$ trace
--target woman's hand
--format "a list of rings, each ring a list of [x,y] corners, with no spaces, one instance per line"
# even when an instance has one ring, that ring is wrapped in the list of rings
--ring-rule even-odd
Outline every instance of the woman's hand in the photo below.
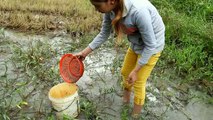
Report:
[[[127,79],[128,83],[131,85],[133,85],[137,79],[137,74],[139,70],[140,70],[142,66],[138,64],[137,65],[137,66],[132,70]]]
[[[133,70],[129,75],[127,79],[127,80],[129,84],[133,85],[137,79],[137,72],[136,72]]]
[[[89,47],[86,48],[80,52],[75,54],[74,55],[78,58],[83,61],[90,52],[92,52],[92,49]]]
[[[82,61],[85,59],[86,55],[83,54],[83,51],[80,52],[75,54],[74,55]]]

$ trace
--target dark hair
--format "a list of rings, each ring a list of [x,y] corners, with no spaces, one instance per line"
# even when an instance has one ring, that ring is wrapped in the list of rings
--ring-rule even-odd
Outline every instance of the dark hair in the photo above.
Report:
[[[115,14],[115,18],[113,19],[111,24],[112,24],[117,35],[117,39],[119,42],[122,36],[122,33],[120,25],[120,20],[121,22],[123,12],[124,6],[123,0],[116,0],[117,4],[116,8],[114,10]],[[106,2],[109,0],[91,0],[89,1],[96,2]]]
[[[89,1],[96,2],[107,2],[109,0],[91,0]]]

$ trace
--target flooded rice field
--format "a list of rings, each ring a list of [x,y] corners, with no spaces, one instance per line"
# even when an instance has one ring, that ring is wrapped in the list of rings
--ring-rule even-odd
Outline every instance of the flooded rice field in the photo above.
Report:
[[[2,114],[7,113],[11,119],[55,119],[55,113],[48,98],[48,92],[50,88],[59,83],[63,82],[59,75],[58,68],[58,62],[61,56],[62,55],[70,52],[71,45],[78,44],[75,40],[71,40],[70,37],[62,33],[49,36],[39,35],[29,35],[22,33],[18,33],[7,30],[1,32],[0,41],[0,81],[1,108],[5,108]],[[84,74],[78,82],[81,108],[81,112],[77,119],[83,120],[86,119],[121,120],[128,120],[128,111],[122,106],[122,95],[120,69],[125,52],[119,52],[119,53],[112,48],[102,46],[87,57],[84,62],[85,68]],[[171,68],[164,70],[157,67],[154,70],[147,83],[147,91],[146,102],[142,112],[142,119],[147,120],[212,120],[213,110],[212,104],[207,103],[210,97],[197,90],[192,87],[185,85],[179,85],[178,82],[181,78],[175,76],[175,74]],[[40,54],[48,56],[47,58],[42,56],[38,58],[32,58],[33,60],[37,60],[45,64],[39,64],[39,62],[31,63],[32,61],[23,60],[27,57],[20,53],[17,49],[13,50],[14,46],[13,45],[17,46],[27,52],[33,52],[31,58],[35,54],[39,56]],[[23,57],[18,62],[15,62],[13,57],[14,55]],[[41,70],[35,73],[28,70]],[[39,47],[28,51],[35,45]],[[43,49],[38,46],[48,45]],[[84,48],[79,48],[73,52],[76,52]],[[20,61],[29,63],[29,64],[20,63]],[[24,66],[24,68],[20,70],[20,66]],[[51,61],[44,61],[47,59]],[[38,63],[39,68],[36,67]]]

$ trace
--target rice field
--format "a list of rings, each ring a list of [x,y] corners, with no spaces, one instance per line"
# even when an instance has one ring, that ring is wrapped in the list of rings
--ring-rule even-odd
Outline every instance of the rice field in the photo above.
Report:
[[[89,2],[90,1],[84,0],[83,2],[78,0],[59,0],[61,1],[55,0],[15,0],[11,1],[7,0],[0,0],[0,26],[15,29],[26,32],[26,31],[39,33],[57,30],[64,30],[68,32],[90,32],[98,29],[101,23],[101,15],[97,12],[94,9]]]
[[[55,120],[55,115],[48,102],[47,96],[48,89],[62,81],[60,81],[57,64],[59,57],[62,53],[73,52],[80,50],[87,46],[97,33],[100,30],[102,15],[94,9],[89,0],[0,0],[0,83],[0,115],[0,119],[6,120],[15,119],[40,119]],[[154,87],[148,87],[147,92],[151,97],[156,96],[165,110],[160,110],[155,106],[159,105],[151,102],[144,106],[144,111],[141,119],[164,120],[167,113],[179,113],[183,118],[192,119],[198,115],[202,116],[202,111],[207,111],[207,115],[205,119],[209,120],[212,114],[213,94],[213,68],[213,0],[150,0],[158,9],[163,19],[166,26],[166,45],[164,50],[155,70],[155,73],[151,76],[150,81]],[[118,77],[116,80],[119,80],[119,70],[122,64],[122,59],[114,58],[112,65],[104,65],[104,71],[108,70],[114,75],[107,75],[105,71],[103,74],[95,73],[96,77],[89,75],[94,79],[102,83],[97,85],[96,81],[88,88],[98,87],[93,90],[101,94],[92,101],[92,97],[85,93],[81,93],[82,98],[81,105],[82,114],[87,120],[105,118],[105,116],[110,116],[114,118],[120,116],[122,120],[127,120],[128,114],[127,109],[123,109],[115,110],[108,107],[114,107],[111,103],[118,107],[116,102],[120,103],[120,101],[114,101],[113,96],[117,91],[117,87],[111,86],[107,88],[105,84],[110,82],[105,79],[112,77]],[[104,56],[104,54],[115,50],[113,41],[109,41],[104,45],[110,50],[106,51],[98,51],[94,56],[100,58]],[[123,55],[128,45],[127,41],[117,48],[119,54],[112,52],[112,56]],[[194,105],[194,98],[198,99],[204,103]],[[192,111],[189,115],[184,112],[189,105]],[[92,64],[97,64],[101,61],[96,58]],[[46,33],[57,34],[53,37]],[[102,105],[103,100],[108,106]],[[116,115],[109,113],[117,111]],[[156,89],[162,92],[155,92]],[[60,34],[61,31],[66,34]],[[148,97],[147,101],[151,101]]]

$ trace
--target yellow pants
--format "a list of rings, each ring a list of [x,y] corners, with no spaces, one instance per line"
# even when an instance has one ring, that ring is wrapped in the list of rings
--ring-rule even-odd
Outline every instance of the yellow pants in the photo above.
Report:
[[[137,54],[131,49],[129,48],[127,51],[124,61],[123,66],[121,70],[121,72],[123,79],[124,86],[123,86],[125,90],[131,91],[132,87],[134,88],[134,103],[138,105],[143,105],[145,100],[145,92],[146,82],[148,78],[149,77],[151,72],[156,64],[160,56],[160,52],[152,56],[151,57],[146,65],[142,66],[142,67],[138,73],[137,76],[138,79],[135,82],[133,86],[129,85],[127,79],[127,78],[130,73],[138,63],[138,60],[141,56]]]

